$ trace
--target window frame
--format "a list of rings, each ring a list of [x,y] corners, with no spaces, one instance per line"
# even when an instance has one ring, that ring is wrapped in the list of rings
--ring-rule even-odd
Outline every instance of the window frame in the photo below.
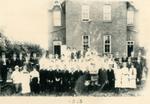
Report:
[[[62,14],[61,14],[61,10],[58,9],[55,10],[55,8],[52,13],[52,21],[53,21],[53,25],[54,27],[59,27],[62,26]],[[57,16],[53,16],[56,15],[57,12]],[[59,15],[59,18],[57,17]],[[56,20],[54,18],[56,18]],[[60,20],[57,20],[60,19]],[[59,24],[58,21],[59,21]],[[60,13],[58,14],[58,13]],[[56,17],[57,17],[57,18]]]
[[[112,22],[112,8],[111,4],[104,4],[103,9],[103,22]]]
[[[88,22],[90,19],[90,9],[89,5],[84,5],[86,4],[82,5],[81,10],[81,18],[82,22]]]
[[[112,39],[111,35],[104,35],[103,38],[103,53],[106,54],[110,54],[112,50]],[[105,42],[106,38],[106,36],[109,36],[110,38],[110,42],[106,44]],[[104,46],[109,45],[109,52],[107,52],[105,51],[106,47]]]
[[[84,48],[84,45],[88,45],[88,48],[90,48],[90,35],[82,35],[82,46],[83,50],[87,50]],[[84,37],[88,36],[86,37],[88,37],[88,41],[87,44],[83,44],[86,43],[84,41]]]
[[[127,10],[127,25],[130,25],[128,26],[132,25],[131,26],[134,25],[134,20],[135,14],[134,10]]]

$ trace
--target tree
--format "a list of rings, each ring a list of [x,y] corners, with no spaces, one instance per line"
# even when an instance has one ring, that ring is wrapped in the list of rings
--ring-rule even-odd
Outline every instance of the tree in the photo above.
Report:
[[[40,46],[40,45],[28,43],[26,42],[21,42],[23,43],[16,41],[12,43],[10,40],[6,39],[8,38],[6,37],[1,33],[0,34],[0,53],[5,52],[9,59],[11,57],[13,53],[19,54],[21,51],[23,54],[30,53],[36,53],[40,58],[42,56],[42,52],[43,50]]]

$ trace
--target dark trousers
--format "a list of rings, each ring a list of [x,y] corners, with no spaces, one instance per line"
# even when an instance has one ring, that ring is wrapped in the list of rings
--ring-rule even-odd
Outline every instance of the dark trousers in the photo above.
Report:
[[[39,93],[39,89],[38,78],[34,77],[36,78],[33,78],[30,84],[31,90],[31,92],[35,93]]]
[[[4,84],[7,80],[7,71],[8,73],[7,69],[3,69],[2,67],[1,71],[1,75],[2,81]]]

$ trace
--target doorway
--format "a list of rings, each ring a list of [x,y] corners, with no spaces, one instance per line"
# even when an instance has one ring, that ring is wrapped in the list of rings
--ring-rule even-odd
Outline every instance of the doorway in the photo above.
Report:
[[[54,55],[56,55],[56,53],[59,57],[60,59],[61,53],[61,46],[59,45],[54,45]]]
[[[130,57],[132,52],[134,51],[134,42],[132,41],[128,41],[127,44],[127,53],[128,57]]]
[[[57,54],[60,59],[61,56],[61,50],[62,42],[60,41],[53,41],[53,54],[56,55]]]

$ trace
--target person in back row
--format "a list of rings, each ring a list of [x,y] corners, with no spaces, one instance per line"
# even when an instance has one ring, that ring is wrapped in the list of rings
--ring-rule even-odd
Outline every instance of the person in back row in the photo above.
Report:
[[[9,65],[9,61],[6,57],[6,54],[4,53],[2,53],[2,57],[0,61],[0,69],[1,73],[2,83],[6,83],[7,79],[7,74],[10,68]]]

